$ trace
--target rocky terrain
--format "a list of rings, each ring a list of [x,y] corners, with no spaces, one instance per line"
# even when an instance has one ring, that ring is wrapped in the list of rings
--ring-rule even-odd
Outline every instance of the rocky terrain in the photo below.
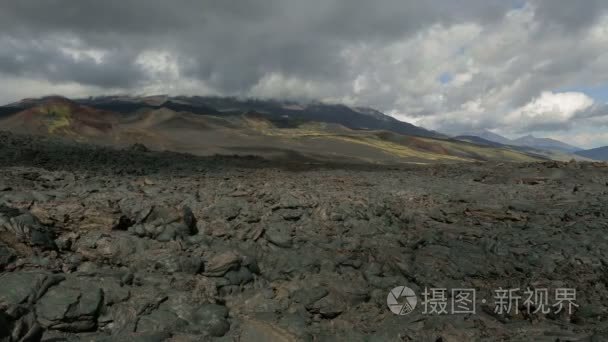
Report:
[[[553,162],[525,163],[469,163],[425,166],[315,165],[301,161],[268,161],[255,157],[200,157],[164,152],[150,152],[141,144],[122,151],[0,132],[0,341],[541,341],[608,341],[608,196],[608,164],[602,163]],[[491,291],[501,288],[576,288],[578,306],[571,312],[526,314],[521,300],[518,313],[496,314]],[[421,295],[425,288],[476,288],[478,300],[475,314],[429,315],[422,311]],[[409,286],[418,296],[418,306],[409,315],[394,315],[387,306],[387,293],[396,286]]]

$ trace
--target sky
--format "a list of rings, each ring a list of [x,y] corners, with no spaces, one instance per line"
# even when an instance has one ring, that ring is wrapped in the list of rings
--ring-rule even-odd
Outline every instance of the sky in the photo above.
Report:
[[[223,95],[308,101],[312,100],[373,107],[395,117],[427,128],[449,133],[486,129],[511,137],[530,134],[555,138],[585,148],[608,145],[608,0],[534,0],[264,0],[248,1],[226,0],[74,0],[0,0],[0,103],[9,103],[23,98],[54,94],[75,97],[115,94]]]

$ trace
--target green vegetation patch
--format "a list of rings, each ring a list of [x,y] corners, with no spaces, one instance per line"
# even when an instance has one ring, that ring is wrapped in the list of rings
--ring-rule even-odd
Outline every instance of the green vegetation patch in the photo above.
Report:
[[[69,106],[63,105],[49,105],[41,108],[41,112],[45,115],[45,118],[49,133],[52,134],[62,129],[69,128],[72,120],[71,116],[71,112]]]

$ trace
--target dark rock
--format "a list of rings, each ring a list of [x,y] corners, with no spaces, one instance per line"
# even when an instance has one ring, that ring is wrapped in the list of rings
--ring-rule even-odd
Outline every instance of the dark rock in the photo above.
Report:
[[[182,220],[185,226],[187,227],[189,235],[192,235],[198,233],[197,228],[197,221],[194,215],[194,214],[190,208],[186,206],[184,206],[182,210]]]
[[[175,313],[165,310],[156,310],[149,314],[141,317],[138,321],[136,331],[140,333],[174,332],[182,330],[187,324],[187,322],[180,318]]]
[[[247,254],[243,254],[241,258],[241,264],[249,269],[252,273],[256,274],[260,274],[260,270],[257,259],[256,257]]]
[[[223,198],[213,205],[207,208],[205,212],[204,216],[208,218],[220,218],[229,221],[233,220],[239,216],[243,207],[241,203],[231,198]]]
[[[124,265],[129,264],[131,257],[150,249],[150,242],[132,236],[125,232],[116,231],[111,234],[91,233],[84,236],[80,239],[76,245],[76,251],[86,256],[91,259],[106,260],[115,265]]]
[[[181,272],[191,274],[197,274],[202,268],[202,261],[200,258],[178,255],[174,252],[169,251],[165,251],[160,255],[155,256],[154,261],[157,269],[161,270],[170,274]]]
[[[27,212],[0,205],[0,231],[4,230],[10,232],[16,237],[18,241],[34,246],[40,247],[44,249],[57,249],[54,240],[54,235],[50,228],[43,226],[37,218],[31,214]]]
[[[4,313],[4,312],[0,311],[0,341],[8,341],[8,340],[11,336],[11,331],[12,321],[11,317]]]
[[[131,152],[142,153],[150,152],[150,151],[146,145],[140,143],[136,143],[132,145],[131,145],[128,150]]]
[[[16,259],[16,254],[15,250],[9,247],[4,244],[0,243],[0,271],[3,271],[2,270]]]
[[[278,223],[271,223],[266,229],[265,234],[265,238],[270,242],[279,247],[285,248],[289,248],[292,246],[293,232],[293,228],[288,225],[284,223],[276,222]]]
[[[132,285],[133,283],[134,278],[134,274],[130,272],[128,273],[127,273],[120,279],[121,285]]]
[[[36,309],[39,323],[45,328],[70,332],[77,332],[90,331],[95,329],[97,325],[97,320],[103,299],[103,293],[101,289],[93,284],[76,278],[72,278],[63,282],[59,285],[48,290],[44,296],[37,302]]]
[[[220,337],[225,335],[230,329],[230,324],[227,319],[229,313],[228,309],[224,306],[213,304],[203,304],[194,314],[192,326],[196,329],[215,337]]]
[[[303,288],[296,291],[293,295],[293,299],[296,303],[300,303],[306,306],[312,305],[312,304],[328,295],[329,291],[326,289],[321,287],[314,287],[310,288]]]
[[[267,320],[248,319],[241,327],[240,336],[240,340],[245,341],[272,341],[289,342],[298,340],[298,336],[281,327],[274,322]]]
[[[112,336],[101,337],[92,341],[97,342],[163,342],[167,341],[171,338],[173,334],[167,331],[162,332],[142,333],[134,333],[132,332],[121,334],[112,335]]]
[[[142,222],[129,228],[129,232],[141,237],[148,237],[163,242],[167,242],[178,239],[182,240],[196,233],[197,233],[196,220],[191,210],[186,207],[179,211],[164,207],[154,207],[149,214]]]
[[[229,270],[238,269],[241,263],[241,259],[240,255],[232,251],[228,251],[218,255],[214,257],[206,264],[205,269],[205,275],[212,277],[220,277],[225,275]]]
[[[241,267],[237,270],[232,270],[227,272],[224,276],[225,278],[229,280],[231,286],[232,285],[242,285],[251,282],[253,279],[253,275],[249,269],[245,267]]]
[[[35,302],[44,292],[52,282],[48,280],[53,278],[49,278],[49,274],[38,272],[14,272],[0,275],[0,303],[6,303],[10,305],[17,305]]]
[[[123,214],[128,218],[129,218],[137,224],[142,222],[147,219],[154,209],[154,205],[151,204],[136,198],[124,197],[118,204]]]
[[[35,317],[32,313],[28,313],[20,317],[11,317],[10,315],[6,314],[0,310],[0,341],[17,341],[40,342],[44,333],[44,329],[36,322]]]
[[[303,215],[303,211],[300,209],[281,209],[276,212],[285,220],[292,221],[296,221],[300,219]]]
[[[120,216],[118,220],[113,224],[112,229],[113,230],[126,230],[134,224],[135,224],[135,222],[127,217],[127,216],[122,215],[124,216]]]
[[[277,204],[276,208],[291,209],[295,209],[307,207],[309,206],[309,203],[304,199],[287,192],[281,194],[278,205]]]
[[[312,313],[320,314],[322,318],[332,319],[340,315],[345,310],[345,306],[342,299],[336,294],[331,293],[318,300],[313,303],[306,306],[306,309]]]
[[[161,304],[167,300],[167,296],[159,292],[154,288],[146,286],[142,286],[132,293],[127,302],[123,302],[106,307],[104,317],[100,317],[98,321],[103,321],[107,327],[105,329],[115,335],[122,336],[136,331],[138,324],[139,318],[150,314],[158,310]]]

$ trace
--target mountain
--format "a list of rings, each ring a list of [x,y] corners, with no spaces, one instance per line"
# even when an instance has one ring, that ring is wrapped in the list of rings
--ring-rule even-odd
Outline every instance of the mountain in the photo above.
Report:
[[[464,141],[479,145],[486,146],[501,148],[507,147],[507,145],[505,144],[499,143],[492,140],[491,140],[474,135],[459,135],[461,136],[456,136],[452,138],[456,140]]]
[[[608,161],[608,146],[586,150],[583,150],[575,152],[575,154],[584,157],[600,161]]]
[[[481,130],[473,130],[459,133],[457,136],[473,136],[481,138],[487,141],[498,143],[504,145],[511,145],[512,141],[509,139],[498,134],[492,132],[488,130],[483,129]]]
[[[348,163],[385,164],[486,161],[536,161],[538,156],[499,146],[486,146],[450,139],[440,134],[400,121],[373,109],[321,103],[302,104],[293,102],[212,97],[179,97],[157,96],[150,97],[110,96],[72,100],[57,96],[34,99],[27,99],[0,108],[0,130],[65,138],[76,141],[117,147],[121,148],[140,143],[153,150],[165,150],[201,155],[253,155],[268,158],[285,158],[315,163],[327,161]]]
[[[38,99],[28,99],[0,108],[1,118],[1,128],[8,131],[26,133],[59,135],[77,138],[83,136],[105,136],[111,133],[114,126],[118,124],[120,118],[118,114],[81,105],[66,98],[55,96]]]
[[[166,96],[133,97],[125,96],[105,96],[96,98],[80,99],[73,100],[80,104],[99,109],[123,113],[129,113],[140,110],[147,110],[165,108],[180,112],[181,111],[204,115],[207,114],[220,114],[217,110],[202,103],[192,103],[185,101],[171,98]]]
[[[511,140],[486,130],[480,130],[476,131],[470,131],[469,135],[464,134],[452,137],[454,139],[464,141],[480,145],[493,147],[510,149],[516,151],[532,156],[554,160],[563,161],[569,161],[573,159],[584,161],[589,161],[590,159],[584,157],[573,153],[572,150],[578,150],[577,148],[551,139],[540,139],[534,138],[532,139],[524,137],[517,140]]]
[[[293,126],[308,122],[322,122],[338,124],[354,130],[387,130],[402,134],[424,137],[444,138],[444,135],[401,121],[371,108],[357,107],[349,107],[344,105],[319,103],[301,104],[296,102],[271,100],[243,99],[232,97],[208,97],[196,96],[188,97],[184,96],[172,97],[164,96],[142,97],[116,96],[101,97],[75,100],[77,103],[99,109],[123,113],[131,113],[137,111],[165,108],[180,112],[185,112],[203,115],[236,115],[249,112],[255,112],[272,122],[284,127]]]
[[[537,138],[532,135],[528,135],[511,141],[511,144],[518,146],[526,146],[535,148],[540,149],[556,151],[564,152],[569,153],[573,153],[582,149],[562,142],[554,139],[546,138]]]
[[[373,109],[357,107],[350,107],[338,104],[311,103],[307,104],[285,101],[249,99],[241,99],[233,97],[182,97],[171,99],[191,108],[202,106],[212,107],[223,113],[239,113],[253,111],[264,116],[270,121],[289,122],[296,124],[308,122],[320,122],[335,123],[354,130],[385,130],[408,135],[439,138],[444,136],[440,134],[396,119]]]
[[[557,152],[566,153],[573,153],[582,149],[554,139],[546,138],[537,138],[532,135],[524,136],[513,140],[484,129],[481,130],[475,130],[463,132],[453,136],[458,137],[477,137],[487,141],[498,143],[502,145],[508,145],[533,148],[533,149]]]

